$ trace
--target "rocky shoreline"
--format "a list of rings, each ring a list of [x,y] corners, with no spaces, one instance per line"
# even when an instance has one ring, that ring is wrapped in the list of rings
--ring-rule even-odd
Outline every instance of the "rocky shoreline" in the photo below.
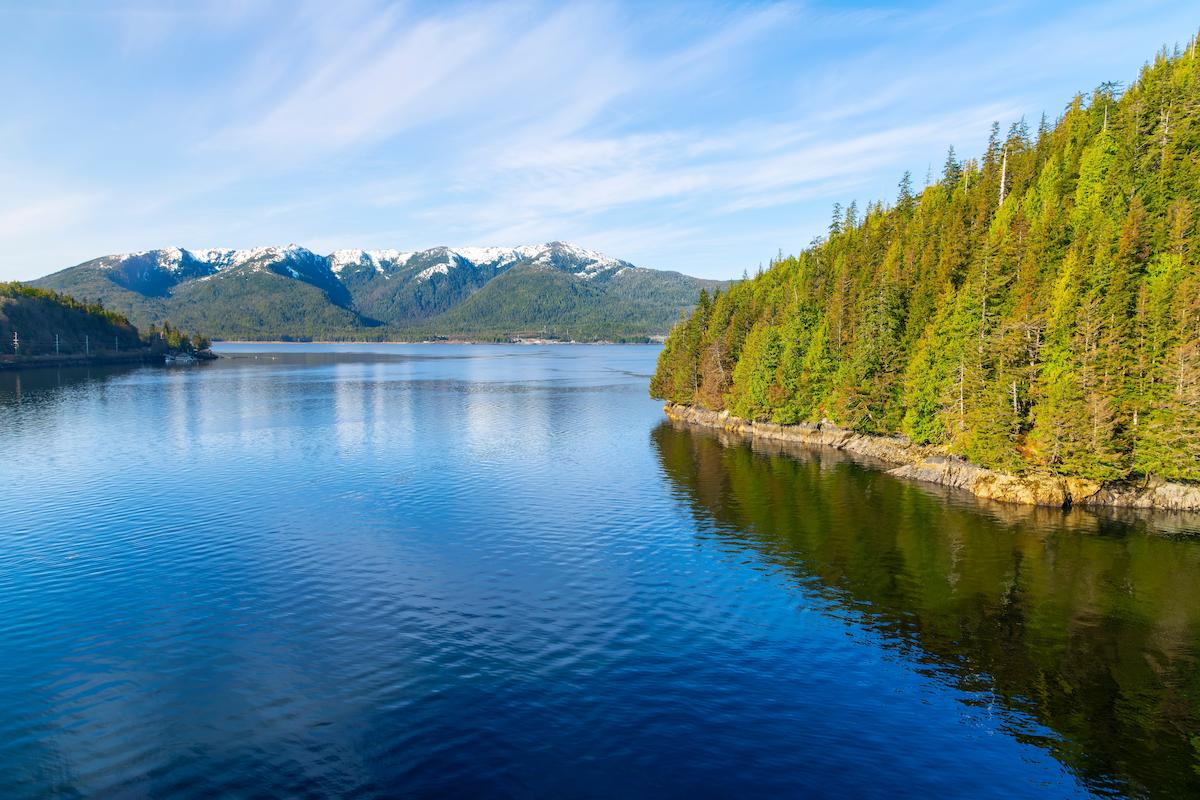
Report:
[[[934,447],[917,445],[901,437],[860,434],[825,423],[788,425],[752,421],[730,415],[727,411],[715,412],[690,406],[668,403],[663,410],[674,421],[736,433],[746,437],[829,447],[895,465],[886,471],[894,476],[967,490],[978,497],[1004,502],[1067,508],[1072,506],[1113,507],[1187,511],[1200,510],[1200,486],[1153,480],[1140,484],[1105,482],[1047,474],[1019,476],[999,472],[975,465]]]

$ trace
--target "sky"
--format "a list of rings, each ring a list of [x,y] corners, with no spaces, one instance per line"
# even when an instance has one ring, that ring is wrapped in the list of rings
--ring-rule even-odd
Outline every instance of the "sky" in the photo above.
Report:
[[[894,199],[897,181],[909,169],[918,187],[939,170],[950,144],[964,157],[981,152],[992,121],[1055,119],[1073,96],[1109,79],[1128,83],[1160,47],[1187,41],[1200,25],[1195,2],[994,2],[990,3],[442,2],[235,0],[75,2],[0,0],[0,279],[30,279],[101,255],[163,247],[245,247],[297,243],[324,254],[343,247],[417,249],[441,245],[515,245],[564,240],[645,266],[717,278],[737,277],[782,252],[797,252],[826,229],[832,204]]]

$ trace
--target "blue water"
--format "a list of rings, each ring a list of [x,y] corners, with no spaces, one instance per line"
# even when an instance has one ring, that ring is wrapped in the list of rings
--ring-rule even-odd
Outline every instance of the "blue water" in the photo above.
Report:
[[[815,485],[752,452],[746,472],[684,478],[670,464],[696,462],[692,447],[737,448],[669,427],[645,388],[659,350],[651,346],[598,347],[226,345],[220,362],[196,367],[29,371],[0,377],[0,794],[6,797],[266,797],[373,796],[614,797],[1062,797],[1129,788],[1117,765],[1076,759],[1074,733],[1049,727],[1035,697],[1026,704],[973,667],[974,681],[931,641],[879,624],[873,599],[822,575],[822,556],[783,541],[764,546],[762,524],[726,519],[713,503],[751,503],[737,482],[786,480],[785,493],[844,491],[893,480],[829,456]],[[892,481],[908,505],[999,525],[985,514]],[[887,527],[884,515],[866,526],[850,515],[838,541],[860,542],[858,527]],[[706,501],[705,480],[732,480]],[[900,601],[894,616],[916,615]]]

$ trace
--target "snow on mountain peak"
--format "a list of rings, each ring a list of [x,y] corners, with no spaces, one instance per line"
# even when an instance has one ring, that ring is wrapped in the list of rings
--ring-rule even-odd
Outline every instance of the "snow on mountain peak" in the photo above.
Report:
[[[534,258],[535,262],[550,265],[556,260],[568,259],[577,263],[568,266],[582,267],[572,273],[577,277],[589,280],[607,271],[628,266],[627,262],[614,259],[596,251],[559,241],[554,241],[542,246]]]
[[[426,266],[412,278],[419,281],[465,266],[501,271],[518,262],[527,261],[566,270],[578,277],[589,280],[605,272],[630,268],[630,264],[589,249],[559,241],[513,247],[471,246],[457,248],[437,247],[419,251],[403,251],[396,249],[338,249],[326,256],[320,256],[296,244],[239,249],[215,248],[191,250],[175,247],[113,255],[98,260],[101,266],[110,269],[132,258],[152,258],[157,269],[178,273],[186,260],[208,267],[211,276],[248,264],[254,269],[263,269],[271,262],[295,260],[324,260],[333,274],[340,277],[346,270],[366,268],[387,277],[416,259],[424,260]],[[290,267],[286,267],[294,276],[298,273]]]
[[[320,258],[306,248],[293,244],[285,246],[273,246],[244,249],[214,248],[184,251],[196,261],[209,266],[218,272],[227,269],[262,260],[276,260],[298,258]]]
[[[150,257],[158,268],[170,271],[177,270],[182,260],[183,251],[175,246],[157,250],[144,250],[111,255],[98,259],[102,267],[110,269],[128,260],[138,258]]]
[[[330,270],[339,275],[349,267],[369,267],[380,273],[385,273],[385,264],[394,268],[403,266],[414,254],[410,251],[402,251],[395,249],[366,250],[360,249],[338,249],[329,255]]]
[[[175,247],[170,247],[156,252],[158,267],[176,270],[180,267],[182,262],[184,253],[181,248]]]

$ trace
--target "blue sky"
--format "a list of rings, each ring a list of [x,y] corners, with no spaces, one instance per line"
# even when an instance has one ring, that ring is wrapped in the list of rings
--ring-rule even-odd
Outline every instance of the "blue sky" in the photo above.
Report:
[[[1128,82],[1161,45],[1186,41],[1200,24],[1195,2],[797,3],[493,3],[297,2],[0,2],[0,279],[31,278],[103,254],[161,247],[244,247],[295,242],[323,253],[342,247],[413,249],[439,245],[513,245],[563,239],[647,266],[711,277],[737,276],[782,250],[793,253],[825,229],[832,203],[890,198],[906,168],[920,184],[952,143],[961,156],[979,153],[992,120],[1055,118],[1074,93],[1110,79]]]

